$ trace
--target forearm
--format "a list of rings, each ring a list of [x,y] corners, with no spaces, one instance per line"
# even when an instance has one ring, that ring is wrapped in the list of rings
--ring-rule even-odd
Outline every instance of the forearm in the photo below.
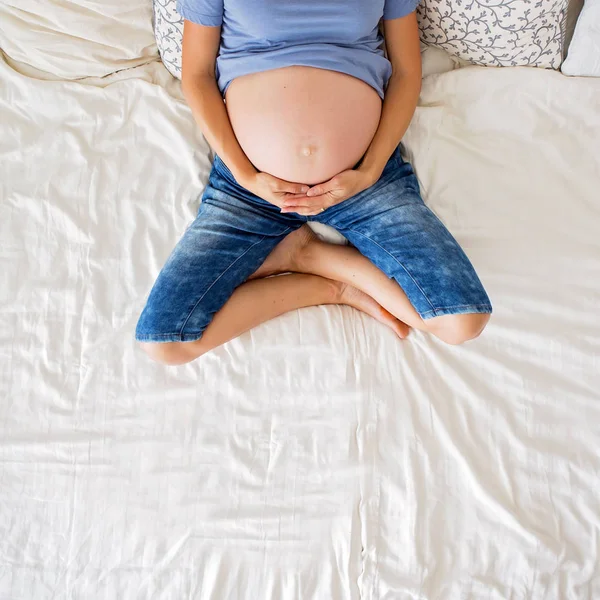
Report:
[[[386,164],[403,137],[415,112],[421,88],[421,74],[420,69],[415,69],[415,72],[404,74],[393,74],[389,81],[384,100],[380,122],[375,135],[358,169],[370,174],[373,181],[377,181],[381,175]]]
[[[228,114],[216,81],[212,75],[200,75],[183,81],[182,89],[196,121],[206,139],[211,147],[227,165],[239,183],[249,178],[258,172],[246,156],[239,144],[231,125]]]

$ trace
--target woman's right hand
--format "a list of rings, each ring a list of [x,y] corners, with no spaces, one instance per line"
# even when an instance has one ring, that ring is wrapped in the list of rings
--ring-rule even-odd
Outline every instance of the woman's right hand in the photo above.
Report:
[[[306,199],[306,192],[311,188],[307,185],[289,182],[275,177],[265,172],[257,172],[239,183],[249,191],[264,200],[281,208],[288,201],[302,198]]]

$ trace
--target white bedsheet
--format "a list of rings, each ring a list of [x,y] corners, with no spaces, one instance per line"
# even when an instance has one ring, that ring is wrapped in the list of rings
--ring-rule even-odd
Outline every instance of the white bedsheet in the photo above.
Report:
[[[158,52],[151,26],[152,2],[148,0],[2,0],[0,4],[0,47],[19,71],[28,73],[35,72],[37,76],[46,79],[78,79],[91,76],[100,77],[149,62],[157,57]]]
[[[147,292],[168,253],[194,215],[209,166],[207,150],[177,89],[157,62],[107,80],[64,83],[30,79],[0,63],[0,600],[86,599],[337,600],[587,599],[600,598],[600,318],[600,81],[584,81],[535,70],[468,68],[425,79],[421,105],[405,141],[428,202],[462,243],[490,292],[496,312],[485,335],[464,347],[452,348],[416,332],[403,344],[381,325],[347,307],[318,307],[295,312],[260,327],[192,364],[175,370],[153,365],[134,347],[133,329]]]

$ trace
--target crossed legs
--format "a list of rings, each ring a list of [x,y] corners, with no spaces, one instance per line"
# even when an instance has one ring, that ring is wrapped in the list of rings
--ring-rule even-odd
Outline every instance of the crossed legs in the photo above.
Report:
[[[440,316],[424,320],[418,315],[400,286],[381,271],[354,248],[325,243],[319,240],[306,225],[289,235],[276,247],[263,264],[248,281],[237,288],[231,297],[215,316],[199,341],[190,342],[142,343],[142,347],[151,358],[164,364],[177,365],[187,363],[264,322],[298,308],[324,304],[347,304],[365,312],[393,329],[400,338],[406,337],[410,327],[431,333],[446,343],[459,344],[477,337],[487,324],[490,315],[475,313]],[[289,272],[293,273],[276,277],[269,276]]]

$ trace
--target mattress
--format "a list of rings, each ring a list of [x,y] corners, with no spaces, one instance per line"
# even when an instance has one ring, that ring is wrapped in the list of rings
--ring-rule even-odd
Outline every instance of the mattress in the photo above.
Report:
[[[426,77],[417,114],[404,140],[405,152],[414,165],[425,199],[463,245],[490,293],[496,312],[482,337],[459,348],[414,331],[403,343],[382,325],[348,307],[317,307],[295,311],[263,325],[185,367],[167,368],[154,364],[137,349],[133,337],[135,322],[158,270],[196,212],[210,166],[209,150],[181,97],[179,87],[156,60],[101,79],[46,81],[12,63],[0,65],[0,600],[230,599],[437,600],[477,599],[588,600],[600,597],[600,235],[600,80],[571,79],[544,70],[465,68]]]

